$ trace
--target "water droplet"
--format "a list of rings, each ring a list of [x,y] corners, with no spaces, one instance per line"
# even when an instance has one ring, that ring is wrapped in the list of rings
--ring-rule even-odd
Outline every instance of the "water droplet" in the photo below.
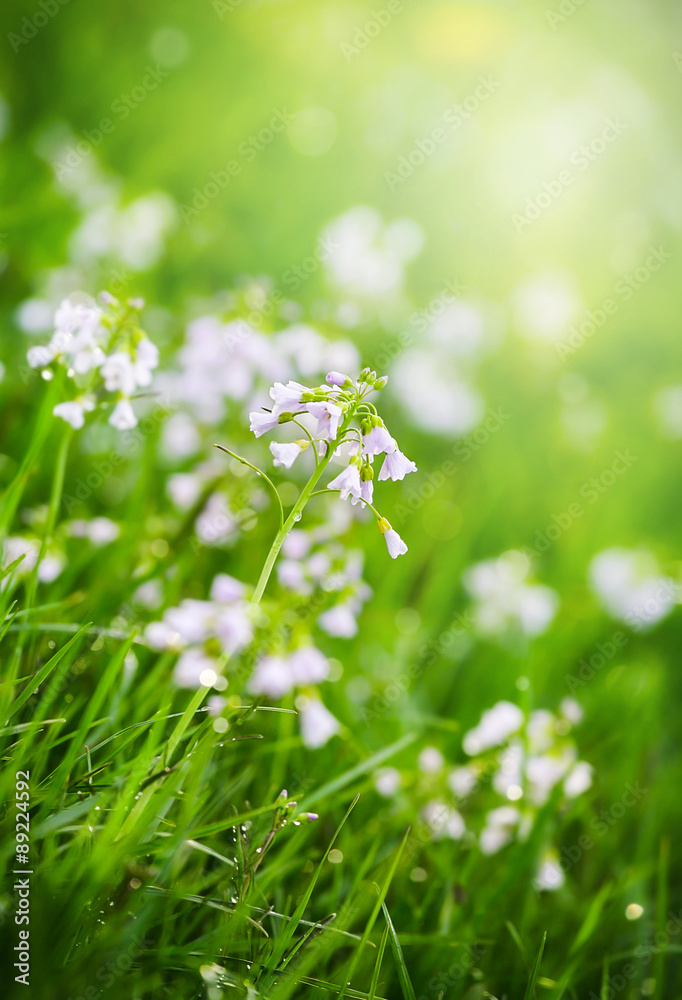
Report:
[[[294,520],[295,522],[299,522],[302,518],[302,514],[300,512],[294,515]]]

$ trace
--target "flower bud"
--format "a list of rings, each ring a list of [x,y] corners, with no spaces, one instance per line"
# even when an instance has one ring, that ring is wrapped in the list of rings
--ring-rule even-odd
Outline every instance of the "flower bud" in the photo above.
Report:
[[[371,368],[367,367],[363,369],[358,377],[358,383],[364,383],[368,381],[368,377],[371,372]]]
[[[337,371],[331,370],[326,376],[326,381],[330,384],[339,387],[347,387],[353,384],[350,377]]]
[[[388,376],[383,376],[375,381],[375,389],[379,390],[384,389],[388,382]]]

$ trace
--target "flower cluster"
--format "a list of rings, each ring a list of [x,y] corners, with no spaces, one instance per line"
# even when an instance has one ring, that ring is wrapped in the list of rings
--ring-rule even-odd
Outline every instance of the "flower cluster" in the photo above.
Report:
[[[512,550],[504,553],[497,559],[483,561],[470,567],[465,571],[463,579],[465,587],[474,600],[473,616],[478,630],[482,635],[502,635],[513,630],[531,638],[544,633],[550,625],[558,608],[558,595],[551,588],[526,582],[530,572],[530,561],[524,553]]]
[[[417,471],[417,466],[402,453],[368,397],[373,392],[383,389],[387,383],[386,377],[378,378],[374,372],[364,368],[355,384],[350,377],[337,371],[327,373],[325,385],[313,388],[291,381],[286,384],[276,382],[270,391],[273,406],[250,413],[250,429],[257,438],[286,424],[294,424],[305,435],[290,443],[273,442],[270,446],[275,465],[290,469],[297,458],[312,446],[316,469],[311,481],[312,485],[332,458],[347,462],[343,470],[328,483],[327,490],[338,491],[342,500],[350,499],[352,504],[361,503],[371,508],[376,515],[379,529],[385,539],[390,556],[394,558],[406,552],[407,547],[398,534],[374,507],[374,460],[379,456],[384,456],[377,480],[401,481],[409,473]]]
[[[247,589],[241,582],[225,574],[220,574],[213,580],[209,600],[184,599],[179,605],[166,610],[161,621],[150,622],[145,631],[145,643],[155,650],[179,653],[173,679],[179,687],[206,687],[221,692],[227,689],[234,671],[226,673],[226,664],[238,654],[245,653],[251,644],[257,647],[256,632],[262,624],[268,634],[268,650],[256,655],[246,688],[252,694],[278,700],[295,691],[303,741],[310,749],[322,746],[339,730],[339,723],[320,700],[316,687],[329,678],[330,665],[325,656],[312,644],[305,628],[293,629],[292,622],[283,617],[281,629],[271,629],[275,607],[263,611],[250,601]],[[222,710],[223,700],[215,697],[211,702],[212,709]],[[254,657],[246,655],[247,667]]]
[[[572,728],[582,720],[582,710],[572,698],[563,700],[558,714],[542,709],[527,714],[515,704],[503,700],[484,713],[479,723],[463,736],[462,749],[468,760],[455,767],[448,766],[441,752],[436,747],[426,747],[420,752],[416,772],[400,772],[393,768],[383,768],[374,774],[375,788],[382,797],[395,799],[406,811],[420,811],[426,840],[451,839],[476,844],[483,855],[495,854],[514,840],[528,840],[539,812],[552,794],[558,795],[558,808],[587,791],[592,785],[592,767],[579,759],[576,746],[570,735]],[[538,870],[544,871],[552,855],[547,847]],[[543,884],[539,888],[558,888],[560,883]]]
[[[158,365],[158,350],[140,328],[138,320],[142,300],[132,299],[122,306],[111,294],[103,292],[100,296],[103,309],[87,296],[76,293],[62,302],[54,317],[55,332],[48,344],[31,347],[28,351],[29,367],[42,370],[43,379],[52,380],[56,367],[64,368],[76,391],[74,398],[58,403],[52,412],[76,429],[83,428],[87,414],[102,406],[110,407],[109,423],[118,430],[133,429],[138,423],[130,400],[136,391],[151,386],[153,371]]]

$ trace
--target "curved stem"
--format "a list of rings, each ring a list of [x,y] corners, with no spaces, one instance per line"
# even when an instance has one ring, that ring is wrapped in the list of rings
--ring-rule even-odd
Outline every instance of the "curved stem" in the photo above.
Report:
[[[355,498],[370,508],[379,520],[383,517],[372,504],[361,497]],[[316,491],[310,494],[310,497],[334,493],[340,493],[340,490],[332,489],[326,489]]]
[[[242,464],[250,468],[266,481],[271,489],[277,500],[279,508],[280,522],[280,530],[284,521],[284,512],[280,496],[274,484],[264,472],[242,457],[221,445],[214,444],[215,447],[231,456]]]
[[[352,407],[347,414],[335,438],[327,443],[326,453],[319,461],[313,473],[275,538],[267,557],[251,601],[256,605],[260,602],[285,539],[296,523],[300,520],[303,511],[314,490],[315,485],[331,460],[340,439],[344,436],[355,414]]]

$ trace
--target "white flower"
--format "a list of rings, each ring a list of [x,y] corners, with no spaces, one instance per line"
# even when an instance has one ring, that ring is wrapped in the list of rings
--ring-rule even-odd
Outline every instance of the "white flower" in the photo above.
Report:
[[[555,891],[561,888],[565,882],[565,875],[559,863],[549,856],[542,861],[535,879],[533,881],[533,885],[536,890]]]
[[[280,382],[275,382],[274,386],[270,389],[270,395],[280,412],[288,412],[301,405],[301,395],[310,391],[306,386],[294,381],[290,381],[285,385]]]
[[[373,427],[368,434],[363,436],[363,454],[375,456],[384,453],[391,453],[397,450],[397,444],[383,424]]]
[[[327,678],[329,671],[329,662],[319,650],[312,646],[308,646],[299,649],[292,653],[289,659],[289,665],[296,685],[303,686],[320,683]]]
[[[138,387],[145,387],[150,385],[152,381],[152,371],[158,366],[159,356],[158,348],[146,336],[137,343],[135,350],[135,359],[133,365],[133,373]]]
[[[239,601],[233,604],[223,607],[217,613],[214,628],[216,637],[220,640],[223,651],[228,655],[232,655],[247,647],[253,638],[253,625],[249,615],[249,606],[247,601]]]
[[[47,554],[41,561],[38,566],[37,575],[39,580],[45,583],[49,583],[55,580],[61,573],[65,564],[65,560],[62,555],[52,554]]]
[[[250,430],[257,438],[273,429],[279,425],[279,416],[273,413],[254,411],[249,414],[250,420]]]
[[[522,710],[514,704],[507,701],[501,701],[483,714],[478,726],[466,733],[463,739],[463,750],[470,756],[476,755],[492,747],[502,744],[523,725],[524,717]]]
[[[338,433],[339,425],[343,416],[343,411],[341,407],[334,403],[330,402],[312,402],[306,404],[306,408],[318,422],[316,434],[318,438],[326,440],[331,440],[335,439]]]
[[[345,500],[350,496],[356,498],[361,496],[361,488],[360,471],[357,465],[351,464],[329,483],[327,488],[330,490],[340,490],[340,499]]]
[[[119,399],[109,417],[108,423],[118,430],[129,430],[137,426],[138,421],[129,399]]]
[[[243,598],[246,589],[244,584],[227,574],[218,574],[214,579],[211,586],[210,594],[211,600],[223,603],[233,603]]]
[[[385,518],[381,518],[378,522],[378,526],[385,539],[390,557],[394,559],[408,551],[408,547],[399,535]]]
[[[210,635],[215,612],[212,602],[192,599],[184,599],[179,606],[168,609],[164,615],[164,622],[189,644],[204,642]]]
[[[486,817],[486,825],[480,834],[479,845],[483,854],[490,855],[496,853],[510,842],[513,836],[513,831],[519,822],[521,817],[519,811],[511,806],[503,806],[489,812]]]
[[[39,345],[28,348],[27,357],[28,363],[31,368],[45,367],[53,360],[55,355],[53,349],[47,345]]]
[[[97,343],[91,330],[87,329],[78,333],[70,340],[67,349],[73,369],[78,374],[85,374],[93,368],[100,366],[106,359],[104,352]]]
[[[349,603],[345,602],[336,605],[321,614],[318,619],[319,626],[329,635],[342,638],[352,638],[358,633],[358,626],[354,609]]]
[[[418,471],[415,463],[411,461],[396,447],[393,452],[386,454],[383,464],[378,477],[380,481],[390,478],[394,481],[399,481],[403,480],[406,474]]]
[[[400,787],[401,783],[401,776],[399,771],[394,768],[387,767],[377,770],[373,775],[374,784],[377,792],[384,798],[390,798],[394,796]]]
[[[496,559],[484,561],[468,568],[463,575],[463,581],[466,588],[476,601],[474,616],[477,628],[482,634],[498,635],[515,626],[528,636],[534,637],[546,631],[554,617],[559,603],[557,593],[547,587],[524,583],[530,569],[528,558],[519,551],[508,551]]]
[[[427,804],[423,811],[424,820],[430,828],[433,840],[439,840],[446,837],[455,840],[460,840],[466,831],[465,823],[460,813],[456,810],[447,806],[442,802],[436,800]]]
[[[272,442],[269,447],[274,459],[274,465],[290,469],[295,461],[309,446],[310,442],[307,440],[300,440],[292,443],[282,443]]]
[[[180,656],[175,667],[173,678],[177,686],[190,688],[202,686],[211,687],[218,675],[215,661],[202,650],[198,648],[186,649]]]
[[[107,357],[100,370],[101,374],[105,380],[105,388],[109,391],[119,391],[128,396],[132,395],[137,386],[134,364],[129,353],[122,351],[112,353]]]
[[[166,621],[150,622],[146,628],[144,634],[145,642],[153,649],[158,651],[181,648],[184,644],[182,636]]]
[[[584,715],[583,710],[579,703],[573,698],[567,697],[562,700],[560,704],[560,709],[562,714],[571,724],[576,725],[580,724]]]
[[[621,548],[612,548],[599,553],[590,563],[589,576],[591,587],[608,613],[631,626],[634,630],[651,628],[670,613],[677,600],[677,586],[674,580],[661,575],[655,555],[646,549],[632,550]]]
[[[200,479],[196,474],[188,472],[189,473],[177,473],[169,478],[166,487],[166,492],[169,497],[176,507],[186,510],[192,507],[197,501],[201,493],[202,484]]]
[[[59,403],[53,409],[53,415],[57,416],[64,420],[77,430],[83,428],[85,421],[85,413],[93,410],[95,403],[86,398],[81,398],[76,400]]]
[[[279,699],[292,690],[295,685],[295,680],[290,661],[278,656],[265,656],[257,663],[249,683],[249,689],[253,694],[264,695],[274,699]]]
[[[587,763],[579,760],[568,774],[564,782],[564,793],[569,798],[575,798],[582,794],[590,788],[592,784],[592,776],[593,768]]]
[[[102,314],[101,310],[91,301],[84,301],[81,293],[74,293],[72,296],[62,301],[54,316],[55,327],[58,332],[73,333],[84,330],[94,330],[99,324]]]
[[[109,544],[117,539],[120,534],[120,526],[110,519],[102,516],[93,519],[89,522],[87,534],[91,542],[96,545],[104,545]]]
[[[360,496],[351,496],[351,503],[354,505],[361,501],[361,500],[368,504],[372,504],[374,487],[373,480],[366,480],[361,477],[360,490]]]
[[[464,766],[457,768],[450,772],[447,778],[447,783],[454,795],[458,798],[465,798],[475,787],[478,780],[474,771],[468,767]]]
[[[320,700],[316,699],[305,699],[299,706],[301,733],[305,746],[310,749],[316,749],[326,744],[330,738],[336,734],[340,728],[339,722],[326,708]]]

